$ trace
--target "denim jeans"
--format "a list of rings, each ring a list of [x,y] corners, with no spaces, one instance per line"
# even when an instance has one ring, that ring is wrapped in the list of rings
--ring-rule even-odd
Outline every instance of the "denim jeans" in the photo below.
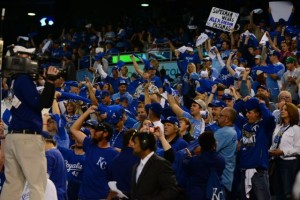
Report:
[[[270,198],[269,182],[268,171],[266,170],[258,170],[258,172],[254,174],[251,180],[252,182],[252,188],[250,192],[250,197],[249,199],[246,197],[245,188],[245,171],[242,171],[241,178],[242,189],[241,192],[241,199],[243,200],[269,200]]]
[[[295,159],[296,160],[287,160],[279,159],[275,162],[277,162],[277,167],[274,174],[274,177],[270,178],[270,184],[273,198],[273,194],[276,200],[287,200],[292,198],[292,189],[295,177],[297,173],[298,168],[299,168],[298,164],[299,160]]]

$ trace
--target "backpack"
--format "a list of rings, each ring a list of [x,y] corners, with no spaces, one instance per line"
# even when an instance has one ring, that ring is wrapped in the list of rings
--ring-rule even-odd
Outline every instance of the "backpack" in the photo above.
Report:
[[[206,198],[210,200],[225,200],[225,196],[223,191],[223,187],[220,180],[218,175],[215,169],[211,169],[206,188]]]

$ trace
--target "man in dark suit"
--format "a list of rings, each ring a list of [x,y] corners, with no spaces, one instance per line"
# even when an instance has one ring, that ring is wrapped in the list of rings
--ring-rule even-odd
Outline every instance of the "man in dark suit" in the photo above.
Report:
[[[178,193],[177,189],[176,180],[174,173],[169,162],[163,158],[158,156],[154,152],[156,148],[156,141],[155,136],[151,133],[144,132],[140,132],[133,135],[132,139],[133,143],[133,150],[134,154],[141,158],[140,162],[133,167],[133,171],[131,181],[131,198],[134,200],[158,200],[162,199],[166,200],[170,199],[171,200],[176,199]],[[158,127],[154,128],[158,130]]]

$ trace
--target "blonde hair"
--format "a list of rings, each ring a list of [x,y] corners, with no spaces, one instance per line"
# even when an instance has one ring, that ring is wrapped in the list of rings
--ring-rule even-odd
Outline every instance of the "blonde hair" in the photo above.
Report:
[[[189,64],[188,62],[187,69],[187,73],[190,73],[196,72],[196,65],[194,63],[190,62]],[[190,72],[188,70],[190,65],[191,67],[192,65],[192,71]]]

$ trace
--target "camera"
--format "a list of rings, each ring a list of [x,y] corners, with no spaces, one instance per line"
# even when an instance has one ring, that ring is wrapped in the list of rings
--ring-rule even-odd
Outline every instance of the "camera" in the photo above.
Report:
[[[63,76],[64,78],[67,74],[67,70],[59,68],[60,60],[56,58],[54,58],[47,56],[37,56],[33,55],[34,59],[21,57],[16,55],[11,55],[13,56],[6,56],[4,60],[3,71],[3,75],[6,79],[7,78],[11,77],[17,74],[28,74],[34,78],[38,78],[38,74],[42,74],[43,73],[43,69],[44,67],[53,66],[57,67],[59,70],[59,76]]]
[[[7,78],[12,76],[16,74],[35,74],[35,75],[39,74],[39,65],[37,61],[34,61],[28,58],[25,58],[17,56],[8,56],[4,58],[3,72],[3,76]]]

